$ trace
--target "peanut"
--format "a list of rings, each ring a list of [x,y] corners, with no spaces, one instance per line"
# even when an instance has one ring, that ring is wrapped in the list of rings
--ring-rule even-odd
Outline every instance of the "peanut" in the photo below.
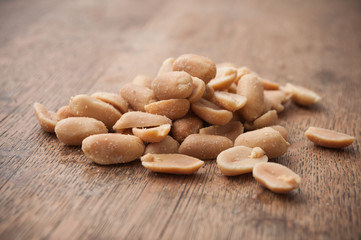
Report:
[[[144,155],[148,153],[157,154],[163,154],[178,153],[178,149],[180,144],[173,138],[170,136],[166,136],[162,141],[155,143],[151,143],[146,146],[145,150]]]
[[[309,106],[318,102],[321,100],[321,97],[316,93],[310,90],[303,87],[287,83],[285,87],[292,93],[292,97],[291,97],[294,102],[302,106]]]
[[[241,134],[243,133],[244,129],[243,125],[241,122],[237,121],[230,121],[230,122],[224,125],[214,125],[204,128],[200,129],[199,132],[201,134],[214,135],[223,136],[229,138],[233,143],[237,137]]]
[[[237,76],[237,71],[235,68],[231,67],[223,67],[217,69],[217,73],[215,78],[211,80],[208,84],[210,86],[215,90],[227,90],[234,82]]]
[[[151,84],[153,80],[151,77],[144,75],[140,74],[138,75],[133,79],[132,83],[140,86],[145,87],[150,89],[151,88]]]
[[[119,95],[113,93],[103,92],[97,92],[91,95],[91,96],[96,98],[109,104],[113,106],[119,111],[122,113],[124,113],[128,111],[128,105],[126,101]]]
[[[329,148],[341,148],[346,147],[352,144],[354,140],[354,137],[349,135],[345,134],[332,130],[321,128],[313,127],[309,127],[305,134],[308,139],[314,143],[321,146]]]
[[[171,131],[172,136],[179,142],[183,142],[184,139],[188,136],[192,134],[198,133],[199,131],[203,126],[203,122],[198,117],[190,115],[189,115],[182,118],[174,121],[173,124]]]
[[[155,78],[152,83],[152,88],[154,92],[156,97],[160,100],[172,99],[181,98],[186,98],[190,96],[192,92],[193,88],[193,82],[192,78],[188,73],[184,72],[168,72],[160,75]]]
[[[188,99],[190,102],[191,103],[197,102],[200,98],[201,99],[205,92],[206,88],[205,82],[200,79],[196,77],[192,77],[193,84],[193,88],[192,93],[188,98]]]
[[[168,58],[164,60],[158,72],[157,76],[158,76],[164,73],[173,71],[173,64],[175,60],[174,58]]]
[[[261,78],[263,79],[261,79],[263,87],[266,90],[278,90],[280,88],[279,84],[276,83],[270,80],[266,79]]]
[[[59,121],[66,118],[70,117],[74,117],[74,115],[72,114],[70,109],[68,105],[67,105],[65,106],[64,106],[58,109],[58,111],[56,113],[56,117],[57,121]]]
[[[152,102],[155,102],[156,100],[153,90],[146,87],[137,85],[132,83],[128,83],[123,86],[120,91],[120,95],[125,99],[131,108],[137,111],[143,111],[144,113],[144,106]]]
[[[145,142],[159,142],[163,140],[168,134],[171,128],[171,125],[169,124],[164,124],[156,127],[146,128],[133,128],[132,130],[133,134],[141,139]]]
[[[188,112],[190,107],[190,102],[186,99],[170,99],[166,100],[163,100],[155,102],[149,104],[144,106],[145,111],[149,113],[166,116],[167,117],[172,120],[178,119],[185,116]]]
[[[215,91],[214,94],[215,99],[218,104],[227,110],[231,111],[235,111],[240,109],[245,106],[245,105],[247,102],[247,98],[243,96],[237,94],[221,91]]]
[[[278,120],[278,116],[276,110],[270,110],[256,119],[253,123],[247,123],[245,124],[245,128],[248,130],[252,130],[259,129],[264,127],[271,126],[276,124]]]
[[[201,97],[207,100],[211,100],[214,96],[214,91],[215,93],[214,89],[207,84],[205,86],[205,90],[203,96]]]
[[[282,126],[278,125],[273,125],[269,127],[274,128],[272,129],[277,130],[287,142],[288,138],[288,133],[287,129]]]
[[[191,107],[194,113],[202,119],[207,122],[211,124],[222,125],[226,124],[231,120],[233,116],[232,112],[225,110],[221,108],[215,104],[202,98],[198,102],[194,103],[191,104]]]
[[[51,111],[48,111],[45,106],[37,102],[33,104],[34,111],[39,124],[46,132],[54,132],[54,129],[57,122],[55,113]]]
[[[276,110],[278,112],[282,112],[284,109],[283,103],[287,101],[287,96],[285,92],[281,90],[265,90],[264,93],[266,98],[270,101],[272,105],[272,109]]]

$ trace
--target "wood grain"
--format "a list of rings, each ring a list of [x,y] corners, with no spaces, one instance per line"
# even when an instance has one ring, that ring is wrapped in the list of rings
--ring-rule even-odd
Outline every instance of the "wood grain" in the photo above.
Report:
[[[361,239],[361,156],[360,151],[361,129],[361,30],[361,1],[250,1],[187,0],[183,1],[103,1],[1,0],[0,6],[0,239]],[[74,94],[102,91],[118,92],[122,85],[139,73],[155,76],[163,59],[171,56],[175,57],[184,53],[194,53],[207,56],[217,62],[227,61],[250,67],[261,75],[282,84],[290,82],[313,89],[323,97],[321,103],[309,108],[302,108],[291,103],[280,116],[280,121],[289,131],[291,146],[286,155],[274,160],[287,166],[302,176],[303,182],[300,189],[287,195],[274,194],[260,187],[250,175],[235,177],[223,177],[217,167],[215,161],[208,161],[196,174],[189,176],[176,176],[152,173],[143,168],[138,160],[128,164],[106,167],[93,164],[84,156],[79,148],[65,146],[58,142],[55,136],[40,130],[33,113],[32,104],[37,100],[53,111],[66,104]],[[334,129],[353,135],[356,139],[352,146],[341,150],[331,150],[315,146],[304,137],[304,132],[310,125]]]

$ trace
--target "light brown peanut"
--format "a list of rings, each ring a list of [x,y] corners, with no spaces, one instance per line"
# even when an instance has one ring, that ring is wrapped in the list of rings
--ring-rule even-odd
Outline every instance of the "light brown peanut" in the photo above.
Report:
[[[86,156],[94,162],[101,165],[105,165],[121,163],[126,163],[137,159],[143,154],[145,147],[142,141],[138,137],[130,135],[116,134],[98,134],[87,137],[83,140],[82,145],[82,149]]]
[[[277,130],[287,142],[288,138],[288,132],[286,128],[282,126],[278,125],[273,125],[269,127],[274,128],[272,129]]]
[[[155,78],[152,83],[152,88],[157,99],[162,100],[171,99],[175,99],[179,98],[180,99],[189,97],[192,93],[193,89],[193,81],[191,75],[185,72],[168,72],[160,75]]]
[[[111,129],[115,122],[120,118],[122,114],[115,108],[111,105],[102,101],[97,99],[97,98],[85,95],[78,95],[71,98],[69,103],[69,107],[73,115],[77,117],[87,117],[94,118],[104,123],[108,129]]]
[[[83,117],[70,117],[60,121],[56,124],[55,131],[58,139],[62,142],[67,145],[81,145],[83,140],[87,137],[96,134],[107,133],[108,131],[104,123],[100,121],[93,118]]]
[[[175,60],[174,58],[168,58],[164,60],[157,74],[157,76],[158,76],[164,73],[173,71],[173,64]]]
[[[152,102],[155,102],[156,100],[153,90],[146,87],[137,85],[132,83],[128,83],[123,86],[120,91],[120,95],[125,99],[131,108],[137,111],[143,111],[144,113],[144,106]]]
[[[237,71],[235,68],[231,67],[223,67],[217,69],[217,73],[215,78],[211,80],[208,84],[210,86],[215,90],[226,90],[234,83],[237,76]]]
[[[322,128],[314,127],[309,127],[307,131],[306,130],[305,135],[309,140],[318,145],[329,148],[341,148],[346,147],[352,144],[354,140],[354,137],[349,135],[345,134],[332,130]]]
[[[264,111],[264,90],[262,84],[260,80],[256,75],[252,74],[246,74],[239,80],[237,88],[237,94],[238,94],[247,98],[247,102],[244,107],[239,110],[239,112],[244,119],[248,121],[252,121],[261,115]]]
[[[246,123],[245,125],[245,129],[249,130],[253,130],[258,129],[265,127],[270,126],[277,124],[278,118],[278,116],[276,110],[270,110],[253,121],[253,123]]]
[[[192,76],[197,77],[201,79],[206,83],[207,83],[216,76],[216,70],[217,72],[216,66],[214,62],[208,58],[202,56],[191,54],[185,54],[178,57],[173,64],[173,71],[184,71],[188,73]]]
[[[268,162],[263,162],[255,165],[253,169],[253,177],[263,186],[274,192],[279,193],[287,193],[293,190],[298,188],[301,183],[301,179],[299,175],[298,175],[288,168],[280,164]]]
[[[196,77],[192,77],[193,84],[193,88],[192,93],[188,98],[188,99],[190,102],[191,103],[198,101],[200,99],[201,99],[205,92],[206,86],[204,82],[200,79]]]
[[[169,99],[167,100],[163,100],[155,102],[149,104],[144,106],[145,111],[149,113],[166,116],[167,117],[172,120],[178,119],[185,116],[188,112],[190,108],[190,104],[189,100],[185,99]]]
[[[263,149],[268,157],[269,158],[273,158],[278,157],[284,154],[287,150],[290,145],[282,136],[279,131],[272,129],[274,128],[267,127],[244,133],[238,136],[235,142],[235,146],[259,147]]]
[[[164,116],[148,113],[137,111],[133,112],[128,112],[122,115],[113,127],[114,131],[121,133],[124,129],[138,127],[152,127],[159,126],[165,124],[172,124],[172,121],[168,118]]]
[[[137,85],[145,87],[150,89],[151,88],[151,84],[153,80],[151,77],[145,75],[139,74],[133,79],[132,83]]]
[[[58,111],[56,113],[56,120],[59,121],[66,118],[70,117],[74,117],[74,116],[71,111],[68,105],[67,105],[65,106],[64,106],[58,109]]]
[[[270,101],[272,105],[272,109],[276,110],[278,112],[282,112],[284,109],[283,103],[287,101],[287,96],[285,92],[281,90],[265,90],[264,93],[266,98]]]
[[[173,138],[170,136],[166,136],[162,141],[155,143],[150,143],[146,146],[145,150],[144,155],[149,153],[156,154],[165,154],[178,153],[178,149],[180,144]]]
[[[215,99],[218,104],[227,110],[231,111],[235,111],[240,109],[245,106],[247,102],[247,98],[243,96],[237,94],[221,91],[215,91],[214,94]]]
[[[191,104],[191,107],[194,113],[202,119],[207,122],[211,124],[222,125],[226,124],[231,120],[233,116],[232,112],[223,109],[217,105],[209,101],[202,98],[197,102]]]
[[[214,135],[223,136],[229,138],[233,143],[237,137],[241,134],[243,133],[244,129],[243,125],[241,122],[237,121],[230,121],[230,122],[224,125],[214,125],[204,128],[200,129],[199,132],[201,134]]]
[[[201,97],[207,100],[211,100],[214,96],[214,91],[215,93],[214,89],[207,84],[205,86],[205,90],[203,96]]]
[[[159,142],[163,140],[168,134],[171,128],[171,125],[169,124],[164,124],[156,127],[146,128],[133,128],[132,130],[133,134],[141,139],[145,142],[151,142],[151,143],[155,142]]]
[[[225,137],[221,136],[212,135],[198,134],[192,134],[187,137],[182,143],[179,148],[179,153],[205,160],[214,159],[218,156],[219,153],[233,146],[233,142],[229,139]]]
[[[235,82],[237,85],[239,81],[244,75],[254,73],[247,67],[244,66],[237,68],[237,76],[235,80]]]
[[[180,154],[146,154],[145,156],[141,157],[142,165],[146,168],[153,171],[157,172],[175,174],[191,174],[195,172],[204,165],[204,162],[196,158]]]
[[[280,88],[279,84],[276,83],[270,80],[266,79],[261,78],[263,79],[261,79],[263,87],[266,90],[278,90]]]
[[[38,121],[38,122],[42,129],[46,131],[47,132],[54,132],[54,129],[57,122],[55,113],[51,111],[48,111],[46,107],[43,105],[37,102],[33,104],[34,112]]]
[[[238,67],[239,69],[239,66],[233,63],[227,62],[224,62],[216,64],[217,69],[225,67],[232,67],[237,69]]]
[[[318,102],[321,100],[321,97],[316,93],[310,90],[303,87],[287,83],[285,87],[287,89],[292,93],[292,97],[291,97],[294,102],[302,106],[309,106]]]
[[[91,95],[91,96],[96,98],[107,103],[112,105],[113,106],[122,113],[124,113],[128,111],[128,105],[127,103],[120,95],[112,93],[104,92],[97,92]]]
[[[228,89],[227,91],[230,93],[232,93],[236,94],[237,92],[237,84],[236,83],[232,83]]]
[[[190,116],[184,116],[186,117],[174,121],[173,124],[171,131],[172,136],[179,142],[181,142],[189,135],[198,133],[199,131],[203,126],[203,121],[197,117],[189,115]]]
[[[264,162],[268,162],[268,156],[264,155],[264,151],[260,147],[251,148],[243,146],[236,146],[223,151],[218,155],[217,160],[217,164],[220,170],[224,175],[229,176],[234,176],[246,173],[252,172],[253,168],[257,163]]]

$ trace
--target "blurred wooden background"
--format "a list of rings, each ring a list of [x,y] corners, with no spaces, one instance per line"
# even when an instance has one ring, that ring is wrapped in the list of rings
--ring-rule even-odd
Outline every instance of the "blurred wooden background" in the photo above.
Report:
[[[231,1],[204,0],[166,1],[162,0],[142,1],[80,0],[66,1],[44,0],[0,0],[0,230],[0,239],[361,239],[361,160],[360,155],[361,117],[361,1],[314,1],[271,1],[261,0]],[[323,98],[321,103],[309,108],[302,108],[290,103],[280,117],[280,123],[289,130],[291,147],[286,155],[273,160],[287,166],[302,176],[303,182],[300,189],[287,195],[277,195],[259,186],[250,174],[237,177],[223,177],[217,167],[215,161],[208,161],[198,173],[190,176],[176,176],[152,173],[143,168],[138,160],[128,164],[105,167],[93,164],[84,156],[79,148],[67,147],[57,141],[55,135],[45,133],[38,125],[33,113],[32,104],[37,100],[53,111],[67,103],[70,97],[77,94],[104,91],[118,92],[122,85],[139,73],[154,76],[163,60],[171,56],[175,57],[184,53],[194,53],[206,56],[217,62],[227,61],[247,66],[267,78],[283,84],[290,82],[307,87],[319,93]],[[304,137],[304,132],[310,125],[335,129],[356,136],[353,145],[343,150],[331,150],[315,146]]]

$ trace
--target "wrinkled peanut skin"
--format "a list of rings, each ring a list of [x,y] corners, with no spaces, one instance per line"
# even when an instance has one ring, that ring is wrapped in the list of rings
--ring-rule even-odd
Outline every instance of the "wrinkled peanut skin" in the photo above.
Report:
[[[155,78],[152,83],[152,88],[157,99],[161,100],[172,99],[183,99],[188,97],[192,94],[193,88],[193,82],[192,78],[188,73],[184,72],[168,72],[160,75]]]
[[[123,86],[120,91],[120,95],[126,100],[129,106],[133,109],[137,111],[143,111],[144,113],[144,106],[152,102],[155,102],[156,100],[153,90],[143,86],[137,85],[132,83],[128,83]]]

